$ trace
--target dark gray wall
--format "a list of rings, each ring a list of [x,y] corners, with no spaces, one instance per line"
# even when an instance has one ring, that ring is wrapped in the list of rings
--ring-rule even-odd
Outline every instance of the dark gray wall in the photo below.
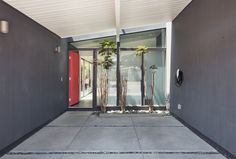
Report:
[[[193,0],[189,6],[173,21],[172,61],[171,94],[171,111],[189,124],[236,156],[236,68],[236,8],[235,10],[236,0]],[[174,75],[177,68],[178,67],[182,68],[184,73],[184,82],[182,87],[177,88],[174,83]],[[182,110],[177,110],[177,104],[182,104]]]
[[[67,58],[65,44],[59,37],[38,24],[32,20],[6,4],[0,0],[0,20],[5,20],[9,21],[10,27],[10,32],[7,34],[0,33],[0,150],[2,149],[47,121],[53,118],[64,111],[67,105],[67,81],[65,80],[67,76]],[[55,46],[63,44],[63,52],[59,54],[54,53]],[[59,80],[63,77],[64,81]]]

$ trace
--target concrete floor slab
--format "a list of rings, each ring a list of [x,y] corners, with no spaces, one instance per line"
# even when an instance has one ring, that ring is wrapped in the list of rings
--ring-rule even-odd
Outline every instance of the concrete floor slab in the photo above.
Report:
[[[185,127],[136,127],[136,129],[142,149],[143,150],[149,150],[166,151],[189,152],[194,152],[198,151],[209,152],[207,151],[213,152],[211,151],[216,152],[216,150],[214,149],[204,141],[197,136],[188,129]]]
[[[75,136],[78,132],[80,128],[76,127],[65,127],[67,128],[61,127],[46,127],[42,129],[34,135],[12,150],[15,151],[31,151],[35,152],[40,151],[61,151],[66,149],[67,147],[72,141]]]
[[[115,128],[115,126],[126,127],[131,126],[132,128],[133,124],[131,118],[128,116],[103,116],[99,117],[95,116],[92,116],[87,120],[85,125],[88,126],[102,126],[107,127],[112,126],[110,127],[114,126]]]
[[[12,150],[9,154],[4,156],[3,159],[75,159],[79,158],[86,159],[140,159],[202,159],[224,159],[225,157],[221,155],[204,141],[184,126],[174,118],[170,116],[160,116],[152,114],[150,116],[147,114],[136,115],[128,114],[103,114],[99,116],[92,115],[92,112],[81,112],[73,111],[71,112],[67,112],[42,129],[34,135]]]
[[[83,126],[85,122],[91,114],[91,112],[87,112],[81,113],[83,112],[78,113],[71,111],[72,112],[67,112],[62,115],[53,121],[49,124],[48,125],[48,126],[52,126],[56,127],[56,126],[60,127],[67,126],[67,127],[72,126],[76,126],[74,127],[79,126],[77,127]]]
[[[106,150],[123,151],[127,151],[140,150],[138,140],[135,134],[133,127],[97,127],[99,128],[93,127],[84,127],[80,132],[73,142],[69,148],[69,150],[89,150],[87,151],[99,150],[103,151]]]
[[[158,116],[146,116],[140,117],[136,116],[132,116],[132,120],[133,120],[135,126],[150,127],[174,127],[183,126],[183,124],[176,120],[174,117],[170,116],[162,116],[164,117]]]

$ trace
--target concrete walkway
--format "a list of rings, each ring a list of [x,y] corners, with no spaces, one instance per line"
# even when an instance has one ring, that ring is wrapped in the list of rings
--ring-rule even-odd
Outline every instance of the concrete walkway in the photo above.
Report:
[[[58,118],[18,146],[8,154],[1,159],[221,159],[225,158],[214,149],[184,126],[174,118],[170,116],[166,116],[162,117],[157,115],[143,114],[131,114],[127,115],[111,114],[103,114],[98,117],[90,112],[66,112]]]

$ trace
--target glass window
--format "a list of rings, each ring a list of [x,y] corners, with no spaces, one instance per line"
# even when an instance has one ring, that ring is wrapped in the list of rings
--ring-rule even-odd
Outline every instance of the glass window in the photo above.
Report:
[[[134,48],[138,46],[139,45],[144,45],[148,47],[165,47],[165,29],[159,29],[161,30],[148,31],[136,33],[129,34],[123,35],[121,37],[121,47],[125,48],[126,47],[130,48]]]
[[[150,48],[154,48],[155,49],[150,49],[148,53],[144,55],[144,82],[143,80],[144,88],[144,98],[143,104],[145,105],[151,101],[152,101],[155,106],[163,106],[165,103],[165,46],[166,45],[165,41],[165,29],[161,29],[157,30],[147,31],[142,32],[122,35],[120,40],[121,48],[135,48],[139,45],[144,45]],[[134,49],[121,49],[120,54],[120,70],[121,80],[123,79],[127,80],[127,89],[126,106],[142,106],[142,97],[141,86],[142,80],[141,61],[141,57],[135,55]],[[117,67],[117,57],[115,54],[113,58],[114,65],[109,69],[108,74],[108,106],[116,106],[117,100],[117,79],[116,75]],[[89,40],[76,42],[73,42],[72,45],[77,48],[95,48],[99,47],[101,42],[105,40],[110,40],[114,41],[116,40],[115,36],[111,37],[108,37]],[[101,65],[97,65],[97,77],[93,77],[97,79],[97,105],[100,105],[100,90],[101,80],[104,76],[104,70]],[[93,63],[88,64],[84,60],[81,77],[85,78],[92,73]],[[86,80],[85,79],[81,82],[82,88],[81,86],[82,95],[86,95],[86,90],[91,90],[91,89],[82,82]],[[101,61],[102,57],[98,54],[97,55],[98,61]],[[83,55],[83,51],[80,51],[81,56]],[[88,56],[86,52],[84,56]]]
[[[111,36],[113,37],[107,37],[95,39],[80,41],[71,43],[71,45],[72,45],[77,48],[95,48],[100,46],[100,43],[104,41],[105,40],[110,40],[115,42],[116,40],[115,36]]]
[[[144,83],[145,85],[145,99],[149,99],[152,100],[154,105],[157,106],[163,106],[165,103],[165,51],[149,51],[148,53],[144,55],[144,59],[145,75]]]
[[[127,95],[126,100],[127,106],[141,106],[141,57],[136,56],[134,51],[121,51],[120,54],[120,65],[121,79],[126,79],[127,81]]]
[[[117,57],[115,54],[113,57],[113,61],[114,63],[110,69],[108,71],[108,105],[106,106],[116,106],[117,94],[117,85],[116,71],[117,65],[116,61]],[[103,69],[101,65],[98,65],[97,68],[97,97],[98,95],[97,102],[99,106],[100,104],[100,94],[101,94],[100,89],[101,83],[100,85],[101,79],[102,78],[103,78],[105,74],[104,74],[106,70]],[[98,62],[102,60],[103,56],[102,58],[100,55],[97,56]]]

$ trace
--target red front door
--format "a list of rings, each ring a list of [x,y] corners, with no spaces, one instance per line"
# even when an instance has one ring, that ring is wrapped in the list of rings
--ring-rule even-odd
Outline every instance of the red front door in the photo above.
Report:
[[[80,58],[78,52],[72,51],[70,51],[69,54],[69,105],[72,106],[78,103],[79,101],[79,72],[80,62]]]

